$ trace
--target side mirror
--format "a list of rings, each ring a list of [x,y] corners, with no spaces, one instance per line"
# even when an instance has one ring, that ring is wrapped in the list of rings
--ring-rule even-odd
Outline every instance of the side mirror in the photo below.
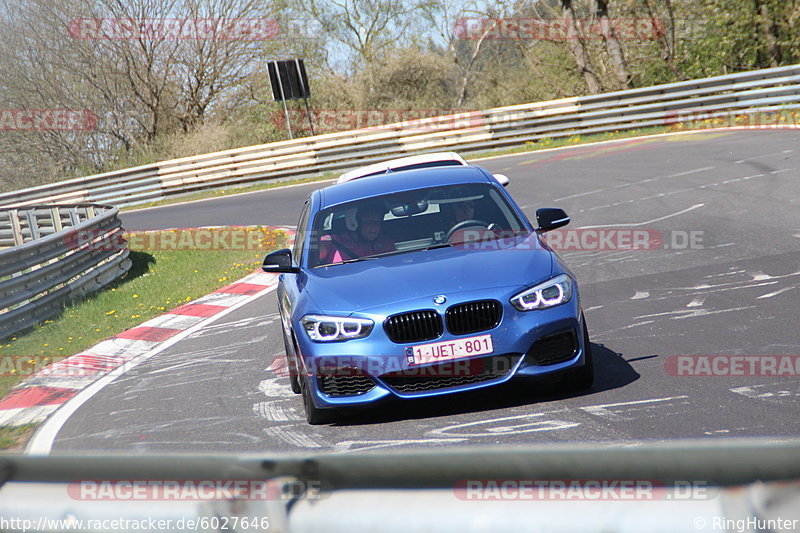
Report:
[[[504,187],[508,186],[508,185],[510,181],[508,177],[506,175],[502,174],[493,174],[494,178]]]
[[[290,249],[283,249],[271,253],[266,256],[263,263],[262,268],[263,271],[269,273],[298,273],[300,269],[292,264],[292,255]]]
[[[541,208],[536,211],[537,222],[539,226],[536,230],[537,232],[541,233],[559,228],[567,225],[570,221],[570,219],[566,213],[561,208]]]

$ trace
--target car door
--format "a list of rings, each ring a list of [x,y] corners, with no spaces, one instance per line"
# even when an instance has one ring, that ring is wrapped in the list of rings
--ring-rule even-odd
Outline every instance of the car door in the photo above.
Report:
[[[296,274],[286,273],[280,275],[280,281],[278,292],[279,313],[287,340],[287,350],[294,352],[286,356],[296,355],[296,342],[292,319],[298,302],[301,298],[301,292],[305,275],[302,271]],[[294,265],[299,266],[303,264],[303,249],[308,233],[308,222],[311,202],[306,200],[297,225],[297,229],[294,243],[292,247],[292,260]]]

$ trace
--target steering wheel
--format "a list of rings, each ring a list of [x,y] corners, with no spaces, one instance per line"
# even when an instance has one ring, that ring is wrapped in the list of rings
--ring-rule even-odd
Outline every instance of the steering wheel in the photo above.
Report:
[[[462,229],[466,227],[477,226],[481,226],[487,229],[489,228],[489,223],[481,220],[473,219],[469,219],[456,223],[448,232],[445,241],[449,241],[455,232]]]

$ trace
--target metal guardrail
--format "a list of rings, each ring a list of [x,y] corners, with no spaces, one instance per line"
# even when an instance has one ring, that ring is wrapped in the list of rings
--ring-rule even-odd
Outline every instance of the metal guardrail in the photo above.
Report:
[[[130,269],[131,263],[118,214],[118,208],[109,205],[82,204],[58,206],[34,206],[22,209],[0,209],[0,255],[0,339],[55,315],[71,300],[101,289],[116,280]]]
[[[95,202],[129,205],[199,190],[245,185],[274,179],[298,177],[348,169],[393,157],[435,150],[454,150],[465,152],[491,149],[540,140],[655,126],[674,125],[681,122],[800,109],[800,64],[623,91],[526,104],[417,120],[243,148],[173,160],[0,194],[0,206],[18,206],[72,202]]]

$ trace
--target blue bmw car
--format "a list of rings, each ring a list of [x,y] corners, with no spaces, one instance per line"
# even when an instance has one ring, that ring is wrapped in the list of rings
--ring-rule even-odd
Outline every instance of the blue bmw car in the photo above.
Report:
[[[587,329],[574,276],[539,235],[567,224],[570,220],[560,208],[537,209],[537,225],[533,226],[502,185],[508,178],[444,157],[417,164],[374,167],[311,194],[302,209],[293,248],[273,252],[265,258],[263,270],[281,274],[277,294],[292,390],[302,395],[307,420],[311,425],[333,422],[342,409],[374,404],[382,400],[430,397],[495,386],[510,381],[562,373],[564,386],[576,390],[592,387],[594,373]]]

